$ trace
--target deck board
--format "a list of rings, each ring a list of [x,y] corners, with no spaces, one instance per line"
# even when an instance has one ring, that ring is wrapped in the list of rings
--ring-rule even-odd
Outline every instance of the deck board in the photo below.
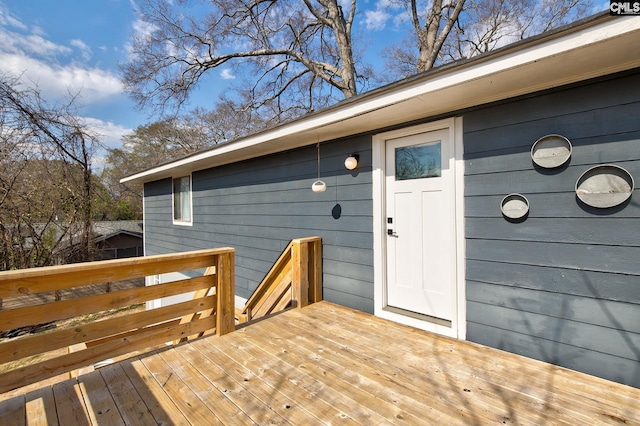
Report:
[[[30,392],[26,393],[25,409],[26,423],[33,426],[55,426],[59,424],[57,414],[55,407],[55,402],[52,387],[44,387]]]
[[[138,424],[154,424],[155,420],[150,410],[144,402],[140,395],[120,364],[114,364],[99,369],[99,373],[104,380],[105,386],[114,402],[116,412],[120,414],[123,424],[129,425]],[[113,423],[102,423],[105,424],[120,424],[114,421]]]
[[[107,424],[115,426],[125,425],[125,424],[116,404],[101,374],[97,370],[89,373],[78,376],[78,383],[86,405],[91,424]]]
[[[415,330],[396,324],[387,324],[388,328],[381,330],[377,321],[369,325],[368,317],[352,313],[352,319],[362,325],[358,330],[343,330],[339,333],[332,330],[341,328],[340,321],[331,315],[322,313],[314,318],[306,317],[300,319],[309,327],[313,320],[328,326],[316,332],[327,345],[331,342],[341,351],[349,354],[343,362],[349,363],[348,358],[354,358],[374,367],[378,374],[384,374],[390,382],[397,380],[402,388],[409,390],[414,397],[427,399],[433,415],[440,414],[446,419],[475,423],[496,422],[511,420],[541,424],[539,415],[545,402],[524,392],[518,392],[528,397],[518,398],[519,414],[511,411],[512,399],[505,399],[502,389],[505,374],[512,374],[506,369],[501,369],[503,374],[494,381],[486,372],[494,361],[489,357],[480,357],[472,351],[473,345],[464,352],[459,351],[453,340],[435,335],[424,336],[420,331],[420,339],[413,335]],[[373,359],[367,358],[369,346],[386,347]],[[556,419],[561,415],[552,407],[546,407],[544,413]]]
[[[323,399],[321,393],[308,388],[295,368],[287,365],[275,357],[267,357],[257,349],[249,346],[242,348],[244,355],[241,359],[234,359],[229,354],[233,352],[234,347],[227,348],[209,340],[201,340],[192,344],[209,358],[214,359],[222,367],[227,374],[236,374],[252,385],[252,392],[256,386],[265,386],[264,391],[273,402],[282,401],[279,406],[287,410],[295,411],[302,409],[312,416],[306,424],[316,424],[320,423],[352,425],[358,424],[343,412],[339,410],[339,404],[332,404]],[[224,341],[225,345],[231,343]]]
[[[346,425],[495,424],[539,425],[544,424],[640,424],[640,390],[483,346],[428,333],[325,302],[321,302],[302,309],[291,310],[239,328],[234,332],[221,337],[212,336],[134,356],[77,378],[0,396],[0,425],[77,424],[166,424],[185,425],[218,424],[301,425],[342,424]]]
[[[74,425],[83,426],[91,424],[80,386],[76,380],[68,380],[53,385],[53,390],[56,410],[58,415],[60,425]]]
[[[185,417],[189,424],[222,424],[214,412],[209,409],[205,403],[200,400],[188,384],[178,377],[169,366],[158,355],[158,351],[148,356],[141,357],[142,362],[149,370],[156,380]],[[210,408],[217,410],[219,416],[225,412],[221,409],[226,406],[221,403]]]
[[[25,423],[25,405],[26,401],[24,395],[20,395],[13,398],[4,400],[0,402],[0,425],[5,426],[9,426],[11,425]]]
[[[367,365],[355,362],[348,358],[338,356],[332,349],[323,343],[323,347],[318,347],[313,342],[298,334],[299,329],[292,323],[285,328],[280,325],[265,322],[259,331],[255,329],[248,330],[254,339],[265,336],[269,344],[264,346],[275,356],[279,356],[290,365],[305,369],[311,377],[323,383],[333,390],[341,393],[344,398],[350,398],[355,406],[375,407],[376,413],[382,417],[384,422],[395,424],[406,421],[416,424],[420,419],[420,414],[429,408],[409,394],[400,395],[394,392],[395,383],[384,378],[379,381],[375,379],[376,371]],[[279,337],[277,341],[269,337],[273,333],[278,333]]]
[[[142,401],[152,415],[158,425],[189,425],[188,421],[175,403],[165,391],[160,383],[157,382],[151,373],[139,359],[128,359],[118,363],[126,374],[129,381],[136,390]]]
[[[303,410],[289,410],[285,408],[291,403],[260,381],[251,381],[243,375],[234,370],[234,366],[229,363],[220,362],[221,356],[214,360],[206,357],[204,353],[198,350],[192,345],[183,345],[175,351],[181,354],[186,362],[198,367],[206,379],[217,386],[223,386],[226,395],[254,421],[259,424],[307,424],[311,421],[316,423],[318,419],[310,419]]]
[[[244,335],[238,334],[232,339],[227,339],[222,346],[216,345],[230,356],[234,353],[243,353],[242,362],[250,362],[255,366],[252,371],[257,375],[271,371],[276,371],[282,373],[278,387],[291,383],[299,395],[303,390],[310,393],[305,396],[306,400],[301,401],[299,396],[295,399],[298,403],[307,405],[307,401],[321,400],[328,406],[333,406],[340,410],[339,417],[351,417],[359,424],[384,424],[383,417],[370,407],[358,404],[351,395],[342,393],[336,386],[327,385],[325,381],[320,379],[311,372],[306,364],[293,365],[289,362],[279,353],[280,347],[276,348],[271,351],[265,351],[273,342],[265,343],[265,331],[259,331],[258,335],[262,338],[257,341],[244,341]]]

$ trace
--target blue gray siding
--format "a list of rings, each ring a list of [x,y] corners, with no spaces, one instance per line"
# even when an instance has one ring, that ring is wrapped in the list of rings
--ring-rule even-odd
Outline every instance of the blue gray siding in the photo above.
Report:
[[[635,386],[640,387],[640,207],[636,193],[628,203],[615,208],[603,210],[588,207],[577,201],[574,189],[576,181],[583,172],[594,165],[612,163],[625,168],[640,181],[640,73],[482,108],[464,115],[465,185],[465,205],[467,248],[467,283],[468,339],[481,343]],[[530,147],[539,137],[552,133],[564,135],[573,143],[573,152],[569,164],[556,170],[537,170],[530,158]],[[502,217],[499,207],[502,197],[513,191],[527,196],[531,206],[528,218],[520,223],[509,222]]]
[[[612,162],[625,168],[640,181],[640,73],[636,72],[452,114],[463,116],[464,127],[467,339],[638,387],[640,387],[640,208],[637,193],[623,205],[606,211],[585,206],[575,198],[575,182],[584,171],[595,165]],[[372,224],[371,136],[362,135],[321,145],[321,177],[327,184],[327,192],[315,195],[310,188],[316,177],[316,146],[311,146],[193,173],[193,226],[178,226],[171,223],[171,180],[156,181],[145,185],[145,242],[147,255],[222,246],[236,247],[236,294],[248,297],[291,238],[320,235],[324,244],[324,299],[368,312],[373,312],[373,247]],[[571,140],[574,149],[569,163],[557,170],[536,169],[530,158],[530,146],[541,136],[558,132]],[[503,219],[498,204],[507,193],[524,193],[531,205],[529,216],[519,224]],[[361,154],[357,173],[347,172],[342,163],[351,152]]]
[[[316,235],[323,238],[324,299],[369,312],[373,312],[373,284],[371,154],[371,138],[364,136],[321,144],[321,179],[327,183],[326,193],[312,193],[311,186],[317,177],[316,145],[193,173],[193,226],[171,225],[171,188],[170,179],[145,184],[145,208],[146,254],[156,254],[215,247],[230,246],[236,248],[236,295],[248,298],[291,239]],[[359,167],[352,173],[344,168],[344,160],[350,153],[359,153],[360,159]]]

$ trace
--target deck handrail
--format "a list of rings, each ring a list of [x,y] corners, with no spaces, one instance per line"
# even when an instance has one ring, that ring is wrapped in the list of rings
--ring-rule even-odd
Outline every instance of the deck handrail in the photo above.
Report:
[[[303,238],[295,239],[290,242],[248,300],[243,308],[237,310],[236,317],[240,323],[250,321],[282,310],[293,305],[300,307],[322,300],[322,241],[320,237],[314,236]]]
[[[184,272],[205,269],[204,275],[172,282],[10,309],[0,310],[0,329],[4,331],[92,314],[176,295],[194,293],[194,298],[185,302],[51,331],[22,338],[8,340],[0,343],[0,364],[19,361],[32,356],[72,347],[73,351],[42,361],[18,367],[0,374],[0,394],[5,392],[128,353],[203,334],[214,330],[219,336],[235,330],[234,307],[235,292],[234,275],[234,248],[220,248],[182,253],[64,265],[13,271],[0,272],[0,298],[6,298],[69,289],[76,287],[144,277],[173,272]]]

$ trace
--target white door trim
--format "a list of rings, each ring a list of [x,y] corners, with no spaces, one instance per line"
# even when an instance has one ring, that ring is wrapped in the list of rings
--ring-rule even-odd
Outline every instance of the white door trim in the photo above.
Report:
[[[462,128],[462,117],[457,117],[373,135],[372,146],[373,223],[374,255],[374,315],[396,322],[459,339],[466,339],[465,243],[464,234],[464,174]],[[455,238],[456,254],[456,269],[455,288],[456,312],[450,324],[435,320],[433,321],[413,315],[408,315],[392,309],[387,309],[386,302],[386,238],[385,187],[385,150],[386,140],[442,129],[448,129],[454,152],[453,159],[453,164],[455,180],[455,206],[456,234]]]

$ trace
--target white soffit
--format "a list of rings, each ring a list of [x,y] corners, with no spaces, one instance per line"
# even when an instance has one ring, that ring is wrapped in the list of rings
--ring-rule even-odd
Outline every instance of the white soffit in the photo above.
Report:
[[[457,65],[447,66],[368,93],[330,108],[264,132],[124,178],[120,182],[147,182],[298,147],[439,115],[470,107],[630,69],[640,66],[640,19],[634,16],[620,17],[608,17],[604,16],[590,23],[545,37],[541,37],[495,53]]]

